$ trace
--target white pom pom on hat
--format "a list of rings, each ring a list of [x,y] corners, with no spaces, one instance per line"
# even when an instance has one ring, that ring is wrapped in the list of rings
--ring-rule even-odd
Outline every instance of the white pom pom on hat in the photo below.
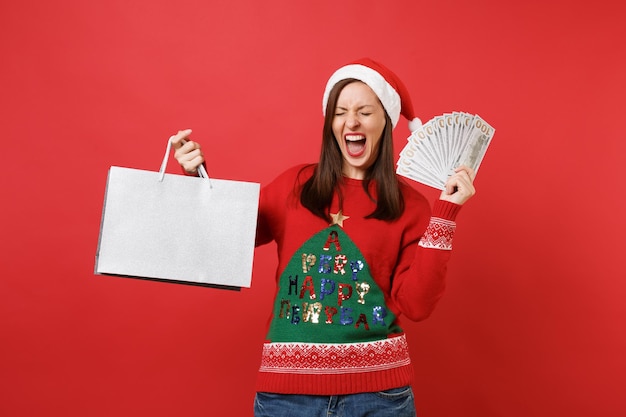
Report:
[[[329,79],[324,92],[323,101],[323,114],[325,114],[328,100],[330,92],[336,83],[344,79],[353,78],[363,82],[369,86],[376,94],[390,117],[394,128],[397,124],[400,115],[404,116],[409,122],[408,124],[410,131],[415,131],[422,125],[421,120],[415,116],[410,96],[407,89],[398,77],[390,70],[381,64],[369,58],[362,58],[338,69]]]

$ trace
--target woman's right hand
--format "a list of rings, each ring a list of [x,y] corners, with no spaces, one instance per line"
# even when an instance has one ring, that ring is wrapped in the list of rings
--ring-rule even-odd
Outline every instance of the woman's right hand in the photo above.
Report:
[[[198,167],[205,161],[200,144],[196,143],[189,139],[192,132],[190,128],[179,132],[171,137],[170,140],[175,150],[174,156],[178,162],[187,173],[192,175],[197,174]]]

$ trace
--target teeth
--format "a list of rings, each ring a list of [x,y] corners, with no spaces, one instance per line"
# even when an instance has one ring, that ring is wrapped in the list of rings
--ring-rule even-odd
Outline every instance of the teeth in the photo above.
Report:
[[[346,136],[346,140],[349,141],[356,141],[365,140],[365,136],[361,135],[349,135],[351,136]]]

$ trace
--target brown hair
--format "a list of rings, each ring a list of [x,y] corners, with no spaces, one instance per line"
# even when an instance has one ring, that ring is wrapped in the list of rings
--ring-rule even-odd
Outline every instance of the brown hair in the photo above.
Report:
[[[343,157],[332,130],[332,124],[339,94],[346,85],[359,80],[353,79],[346,79],[338,82],[332,89],[329,94],[322,135],[322,142],[320,158],[312,176],[303,184],[300,195],[300,203],[317,216],[330,222],[329,210],[335,192],[339,193],[339,205],[342,206],[343,197],[338,186],[343,180],[342,169]],[[386,123],[379,144],[379,150],[377,158],[373,164],[367,169],[363,183],[363,188],[372,201],[376,202],[376,209],[366,217],[391,221],[400,217],[404,209],[404,203],[395,172],[392,131],[393,127],[391,120],[385,111]],[[372,181],[376,186],[376,198],[370,194],[369,187]]]

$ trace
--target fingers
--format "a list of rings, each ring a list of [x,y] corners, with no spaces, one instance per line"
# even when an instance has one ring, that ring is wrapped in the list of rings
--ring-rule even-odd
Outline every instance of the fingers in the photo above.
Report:
[[[473,183],[475,176],[475,172],[470,168],[465,166],[461,166],[456,169],[454,174],[449,178],[445,185],[444,189],[441,194],[440,199],[452,202],[458,204],[463,204],[476,193]]]
[[[461,165],[455,169],[455,173],[465,172],[467,174],[471,181],[472,182],[474,181],[476,174],[474,170],[464,165]]]
[[[170,137],[170,140],[174,148],[175,149],[179,149],[184,143],[188,141],[189,136],[191,135],[192,131],[191,129],[188,129],[184,130],[178,131],[178,133]]]
[[[170,140],[175,150],[174,157],[187,173],[193,174],[197,173],[198,167],[204,162],[204,158],[200,144],[189,139],[192,132],[191,129],[180,130],[176,135],[171,136]]]

